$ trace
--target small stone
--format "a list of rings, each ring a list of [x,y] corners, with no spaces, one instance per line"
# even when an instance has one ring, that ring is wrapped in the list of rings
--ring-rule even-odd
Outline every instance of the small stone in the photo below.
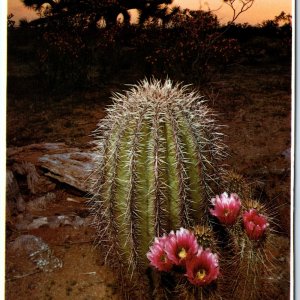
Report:
[[[282,157],[283,155],[285,159],[290,160],[291,158],[291,148],[289,148],[285,150],[281,153]]]
[[[52,251],[46,243],[39,237],[32,235],[21,235],[9,244],[10,250],[20,256],[24,256],[29,260],[36,265],[36,267],[45,272],[49,272],[62,267],[62,261],[54,255]]]
[[[80,227],[85,225],[85,220],[78,216],[75,216],[75,218],[73,222],[74,228],[76,228],[76,229]]]
[[[35,219],[29,224],[27,228],[28,228],[28,230],[36,229],[41,227],[42,226],[49,226],[48,219],[47,217],[42,217]]]
[[[56,197],[55,193],[51,192],[50,192],[42,196],[37,198],[29,202],[28,201],[27,207],[29,210],[40,209],[46,209],[47,207],[50,203],[55,201]]]

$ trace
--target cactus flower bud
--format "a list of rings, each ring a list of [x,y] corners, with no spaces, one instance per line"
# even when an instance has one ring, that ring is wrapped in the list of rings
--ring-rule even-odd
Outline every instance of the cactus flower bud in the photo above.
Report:
[[[249,209],[251,210],[245,212],[243,215],[243,219],[244,227],[249,238],[255,240],[259,240],[264,234],[266,230],[266,229],[269,225],[266,217],[262,215],[257,213],[256,209]]]

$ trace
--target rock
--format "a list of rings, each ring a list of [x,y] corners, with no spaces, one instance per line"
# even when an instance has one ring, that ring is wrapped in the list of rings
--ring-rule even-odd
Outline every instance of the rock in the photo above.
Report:
[[[43,226],[49,226],[48,221],[48,217],[40,217],[35,219],[31,222],[31,223],[27,225],[27,230],[30,230],[39,228]]]
[[[31,220],[27,216],[27,218],[23,217],[19,219],[15,226],[17,230],[24,231],[37,229],[43,227],[48,227],[52,229],[58,228],[64,226],[70,226],[76,229],[81,228],[79,227],[89,226],[90,222],[91,221],[87,218],[82,218],[78,216],[74,216],[58,215],[60,216],[41,217],[35,218]]]
[[[21,147],[16,147],[8,148],[7,151],[7,155],[8,159],[11,159],[19,161],[29,161],[33,163],[35,162],[37,157],[40,157],[43,153],[47,153],[51,151],[60,151],[68,147],[63,143],[43,143],[41,144],[33,144]]]
[[[9,206],[11,211],[15,206],[18,212],[21,212],[25,210],[25,205],[24,200],[20,192],[18,184],[11,170],[7,169],[6,172],[6,197],[8,206],[8,208]]]
[[[27,176],[28,187],[32,193],[43,193],[51,191],[55,186],[46,176],[67,184],[83,192],[90,192],[90,180],[92,176],[91,172],[94,168],[95,160],[97,156],[97,164],[101,159],[101,155],[97,155],[93,151],[76,148],[67,147],[64,143],[46,143],[44,144],[35,144],[17,148],[11,148],[7,150],[8,161],[13,167],[13,172]],[[103,146],[98,146],[98,153],[103,150]]]
[[[96,154],[92,152],[68,152],[70,153],[53,154],[45,155],[39,158],[39,161],[44,169],[50,171],[44,174],[59,181],[70,185],[84,192],[90,192],[90,187],[91,171],[93,168],[93,163],[95,159]]]
[[[32,235],[22,235],[18,237],[13,241],[9,245],[9,247],[12,252],[19,256],[24,256],[24,258],[29,260],[39,269],[46,272],[49,272],[62,267],[63,264],[61,260],[54,255],[53,252],[45,242],[39,237]]]
[[[15,172],[20,175],[25,175],[27,179],[27,182],[28,188],[33,194],[42,193],[50,191],[54,189],[56,185],[44,176],[39,175],[35,167],[32,163],[24,161],[22,162],[13,164],[12,169]]]
[[[19,231],[24,231],[28,230],[28,225],[33,221],[33,217],[29,214],[20,214],[16,217],[15,221],[15,225],[14,223],[15,228]]]
[[[56,194],[51,192],[50,192],[45,195],[37,198],[27,203],[27,209],[31,210],[40,209],[46,209],[49,203],[54,202],[56,198]]]
[[[65,222],[63,221],[67,218],[64,216],[53,216],[48,218],[48,224],[49,228],[55,229],[53,228],[58,228],[63,225],[70,225],[71,221],[63,223]]]
[[[87,226],[88,224],[87,225],[88,221],[87,223],[86,220],[78,216],[75,216],[75,218],[73,222],[74,229],[75,227],[76,229],[82,226]]]

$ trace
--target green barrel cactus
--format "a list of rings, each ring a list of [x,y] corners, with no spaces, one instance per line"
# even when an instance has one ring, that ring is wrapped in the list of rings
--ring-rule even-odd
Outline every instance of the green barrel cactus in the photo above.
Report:
[[[131,271],[144,270],[148,265],[146,254],[154,237],[182,227],[189,228],[197,224],[207,222],[209,205],[209,199],[218,192],[218,183],[222,173],[221,162],[225,153],[219,126],[215,121],[213,112],[207,107],[201,95],[187,86],[172,83],[169,79],[163,81],[154,80],[145,80],[133,86],[123,94],[113,94],[113,104],[108,110],[107,117],[101,121],[95,134],[99,147],[98,168],[94,175],[93,190],[92,209],[100,243],[110,264],[120,268],[120,273]]]

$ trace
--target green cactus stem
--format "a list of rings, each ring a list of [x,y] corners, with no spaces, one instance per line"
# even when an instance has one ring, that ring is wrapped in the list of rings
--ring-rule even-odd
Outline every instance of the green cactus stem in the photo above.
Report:
[[[182,227],[189,228],[199,223],[205,223],[208,217],[209,198],[218,192],[218,184],[222,169],[220,163],[224,156],[224,149],[219,127],[214,120],[214,115],[204,102],[203,97],[188,87],[172,83],[169,79],[163,82],[156,80],[144,80],[123,94],[114,94],[112,99],[114,103],[108,110],[108,116],[99,123],[99,127],[95,134],[100,147],[104,142],[104,150],[99,152],[101,162],[96,172],[97,179],[93,184],[94,196],[92,200],[92,209],[100,243],[108,261],[126,272],[144,269],[148,266],[146,254],[154,237]]]

